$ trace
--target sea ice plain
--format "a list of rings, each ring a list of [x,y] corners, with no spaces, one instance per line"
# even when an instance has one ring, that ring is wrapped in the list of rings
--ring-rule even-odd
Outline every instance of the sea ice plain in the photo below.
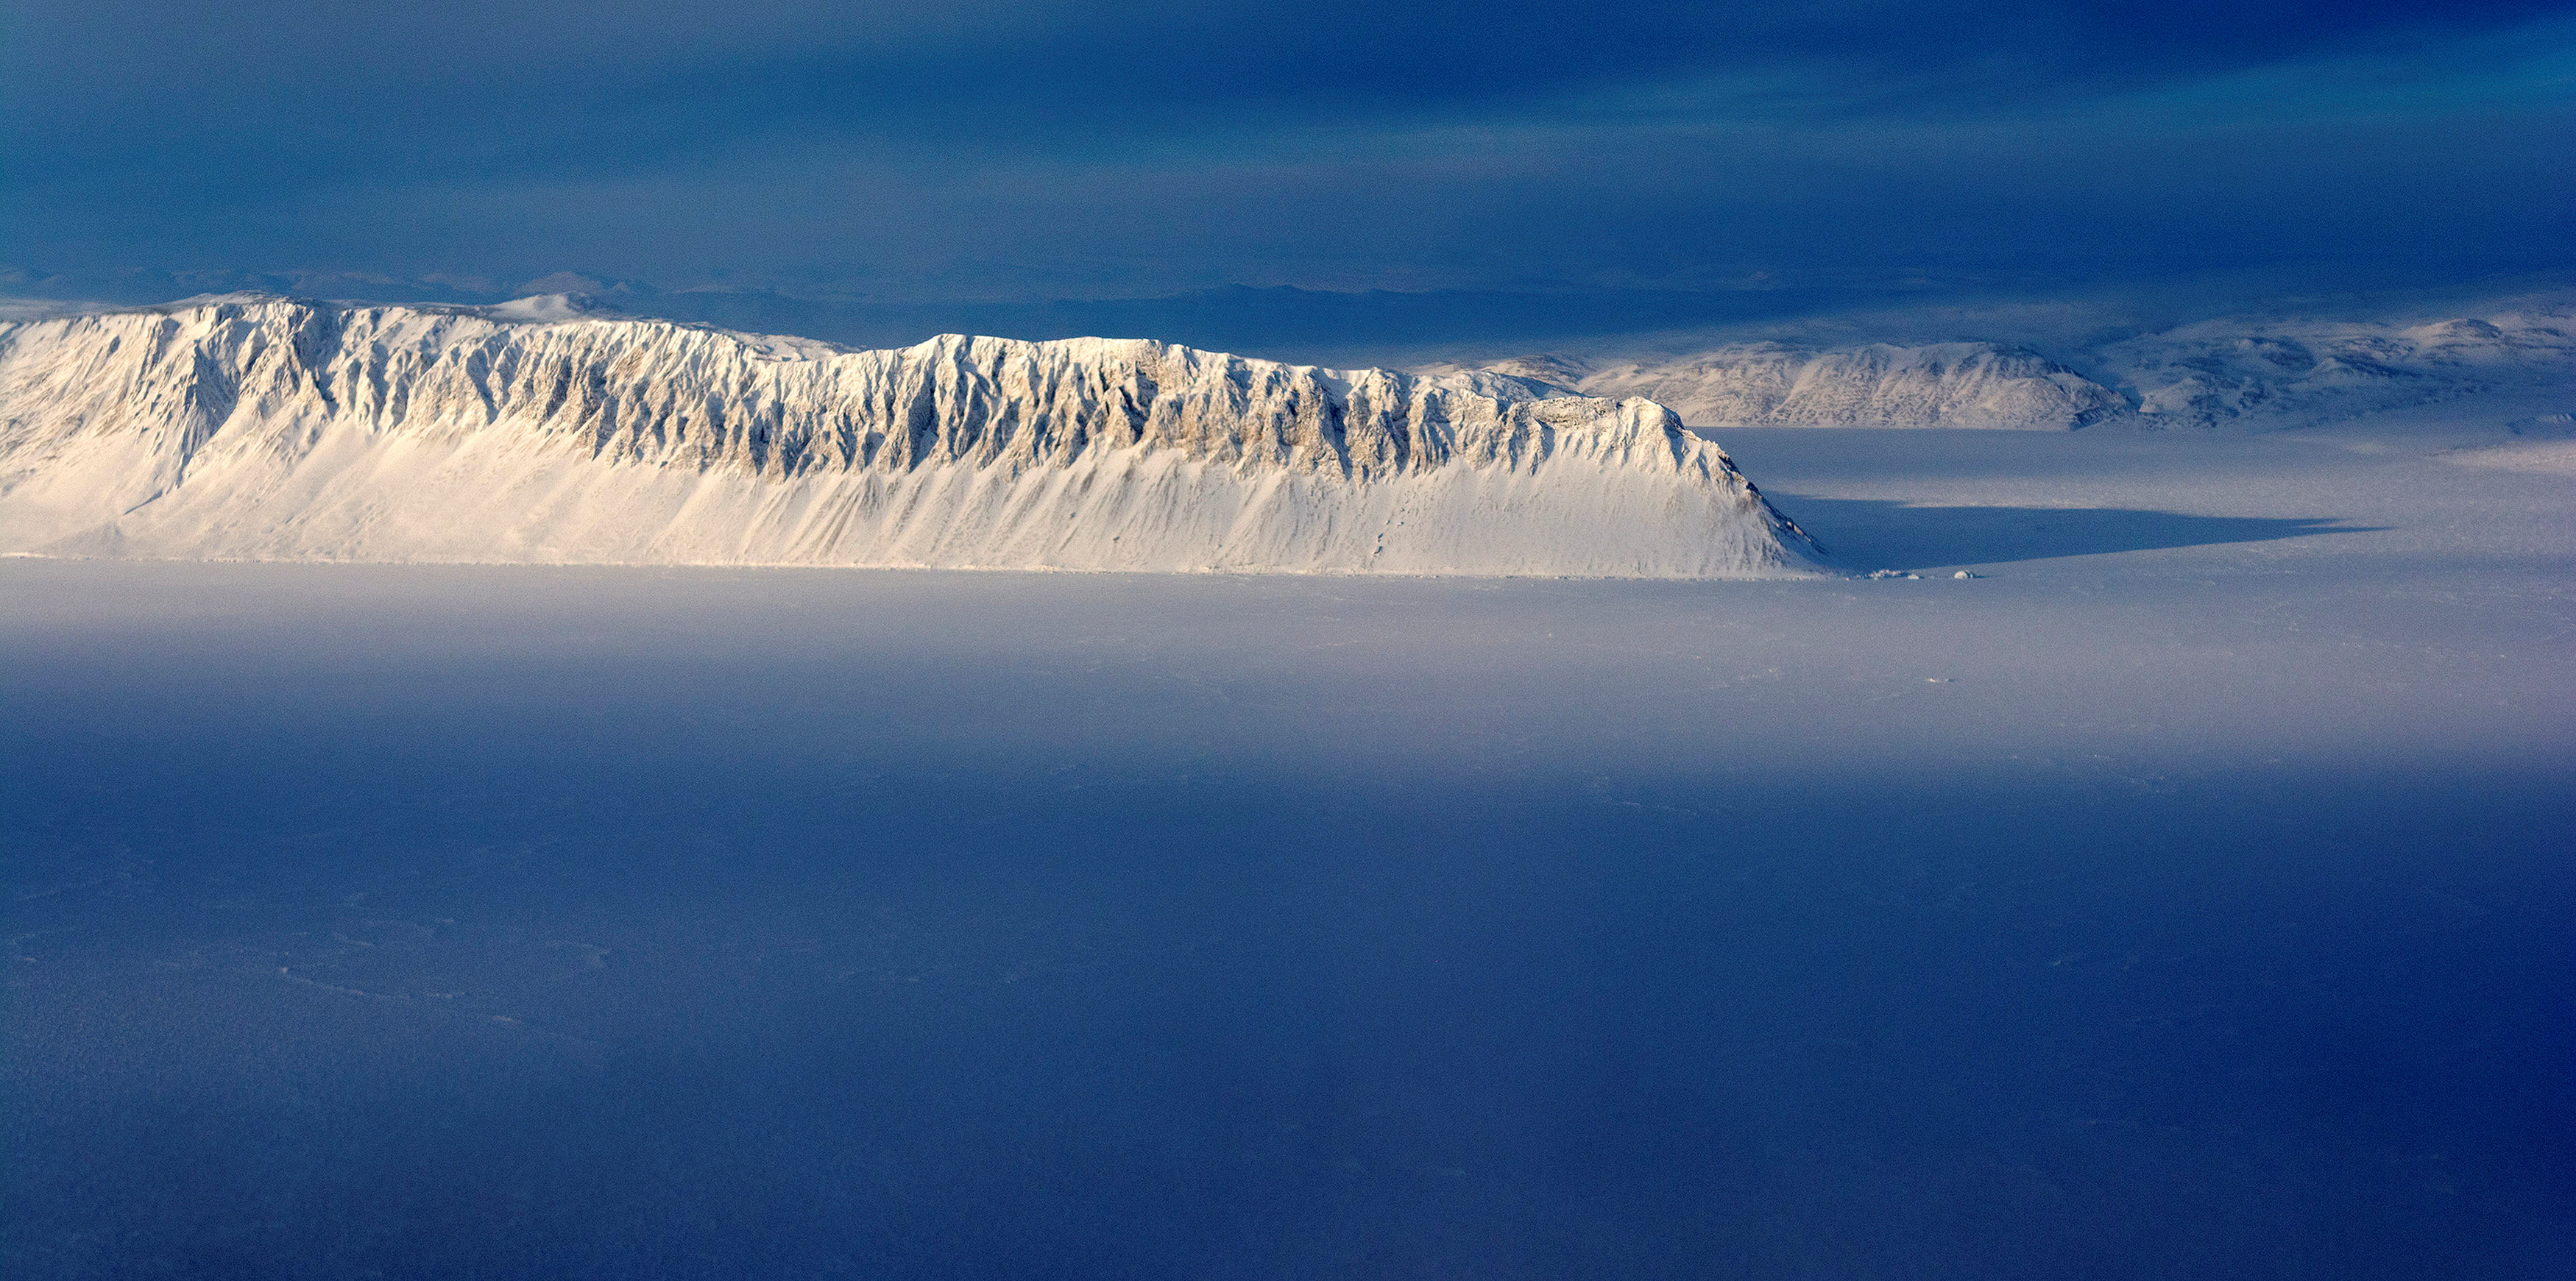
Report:
[[[9,1139],[0,1259],[12,1276],[928,1276],[2539,1277],[2576,1262],[2574,1035],[2575,481],[2542,465],[2470,466],[2501,437],[2358,428],[2271,436],[1729,431],[1726,442],[1784,507],[1858,564],[1921,571],[1922,579],[1676,582],[0,561],[10,980],[0,1115]]]

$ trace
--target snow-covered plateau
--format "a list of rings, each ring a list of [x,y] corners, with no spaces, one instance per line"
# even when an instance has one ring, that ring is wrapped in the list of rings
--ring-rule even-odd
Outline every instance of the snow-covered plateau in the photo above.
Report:
[[[1836,350],[1814,350],[1764,342],[1729,346],[1672,357],[1593,362],[1568,354],[1521,357],[1487,367],[1492,371],[1589,395],[1640,396],[1668,404],[1695,426],[1933,427],[2059,430],[2084,427],[2124,413],[2128,406],[2120,395],[2037,353],[1983,341],[1909,347],[1880,343]]]
[[[2029,345],[1984,341],[1823,346],[1767,341],[1702,344],[1681,339],[1658,351],[1573,351],[1425,366],[1425,374],[1500,376],[1532,393],[1643,397],[1670,406],[1694,427],[1868,427],[2066,430],[2102,426],[2272,429],[2310,426],[2400,409],[2474,401],[2544,425],[2576,404],[2576,308],[2564,295],[2498,300],[2477,315],[2419,318],[2221,317],[2168,328],[2054,336],[2062,360]]]
[[[790,564],[847,566],[1709,578],[1800,573],[1813,549],[1712,444],[1688,433],[1674,412],[1645,398],[1572,396],[1518,379],[1331,370],[1242,358],[1150,341],[939,337],[906,350],[864,351],[581,311],[556,298],[479,308],[393,307],[233,295],[150,308],[0,322],[0,551],[79,557],[489,563]]]

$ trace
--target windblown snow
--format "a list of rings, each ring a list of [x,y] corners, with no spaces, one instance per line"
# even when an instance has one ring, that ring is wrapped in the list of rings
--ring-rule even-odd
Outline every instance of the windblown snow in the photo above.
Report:
[[[1509,379],[1316,369],[1130,340],[1015,341],[946,335],[905,350],[867,351],[590,313],[544,298],[489,308],[359,306],[237,295],[158,308],[0,322],[0,550],[51,555],[413,562],[737,564],[1717,577],[1797,572],[1813,546],[1711,445],[1650,399],[1569,396]]]

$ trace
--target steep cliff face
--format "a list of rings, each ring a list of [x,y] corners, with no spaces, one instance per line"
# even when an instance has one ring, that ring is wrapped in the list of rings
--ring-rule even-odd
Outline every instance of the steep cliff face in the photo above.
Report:
[[[536,304],[484,309],[354,307],[250,297],[157,309],[0,324],[0,550],[86,555],[536,562],[761,563],[1046,568],[1713,576],[1789,572],[1806,565],[1807,539],[1766,504],[1720,451],[1651,401],[1542,396],[1514,380],[1318,370],[1140,341],[1019,342],[948,335],[906,350],[860,352],[662,322],[571,315]]]

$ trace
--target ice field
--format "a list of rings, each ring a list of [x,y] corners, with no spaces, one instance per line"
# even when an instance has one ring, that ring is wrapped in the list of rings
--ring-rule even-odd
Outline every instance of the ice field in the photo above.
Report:
[[[11,1276],[2543,1277],[2575,1261],[2576,807],[2576,488],[2560,440],[2453,428],[2423,416],[2285,434],[1728,430],[1724,447],[1845,569],[1921,576],[1718,582],[0,561],[10,985],[0,1075]]]

